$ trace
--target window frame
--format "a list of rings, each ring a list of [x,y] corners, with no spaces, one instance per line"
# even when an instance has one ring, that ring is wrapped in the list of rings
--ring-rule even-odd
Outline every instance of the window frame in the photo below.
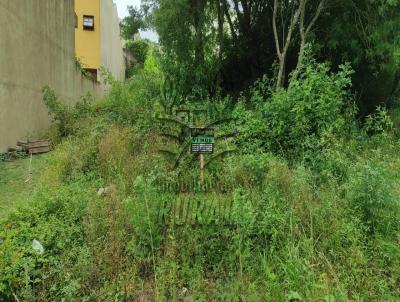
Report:
[[[95,27],[95,23],[94,16],[92,15],[83,15],[83,30],[87,30],[94,31]],[[85,24],[85,19],[91,19],[92,23],[92,26],[89,26]]]

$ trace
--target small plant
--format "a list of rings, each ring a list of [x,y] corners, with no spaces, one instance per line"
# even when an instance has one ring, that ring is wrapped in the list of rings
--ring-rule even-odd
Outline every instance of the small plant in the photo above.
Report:
[[[378,163],[368,162],[363,166],[357,166],[353,168],[354,171],[347,185],[348,194],[351,206],[360,216],[361,221],[370,234],[380,234],[384,236],[395,236],[399,230],[398,218],[400,214],[400,205],[395,197],[396,187],[395,181],[393,181],[393,176],[387,168]]]
[[[365,123],[364,127],[366,132],[372,134],[386,134],[392,131],[394,125],[391,118],[386,109],[380,106],[378,106],[375,113],[372,114],[367,117]]]
[[[75,57],[75,64],[76,66],[80,71],[83,77],[90,80],[93,80],[93,77],[91,73],[85,69],[84,65],[79,57]]]
[[[0,153],[0,162],[8,161],[12,160],[21,159],[27,156],[27,153],[23,151],[9,151],[11,152]]]
[[[65,136],[68,134],[68,130],[69,124],[71,120],[70,108],[66,105],[58,100],[56,93],[49,87],[45,86],[42,90],[43,94],[43,100],[45,104],[49,111],[49,113],[52,117],[54,122],[57,122],[59,132],[61,136]]]

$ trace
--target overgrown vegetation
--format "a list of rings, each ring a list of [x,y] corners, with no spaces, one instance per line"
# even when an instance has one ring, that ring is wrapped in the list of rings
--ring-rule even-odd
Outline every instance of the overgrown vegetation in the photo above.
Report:
[[[87,70],[86,71],[85,66],[82,62],[80,58],[76,57],[75,58],[75,63],[76,67],[81,73],[82,77],[86,78],[93,81],[98,79],[93,79],[93,75]]]
[[[4,162],[14,160],[21,159],[25,157],[26,157],[26,152],[17,150],[13,150],[15,151],[10,151],[3,153],[0,154],[0,162]]]
[[[20,203],[24,203],[30,201],[30,194],[34,191],[36,183],[39,177],[41,170],[45,164],[46,155],[30,158],[26,158],[27,156],[25,152],[15,157],[11,155],[7,156],[7,160],[3,162],[0,159],[0,220],[6,219],[8,213],[12,212]]]
[[[352,76],[353,85],[352,92],[357,95],[356,100],[359,110],[359,115],[364,117],[374,111],[376,106],[393,104],[396,94],[400,93],[399,70],[400,58],[399,54],[400,42],[398,34],[400,23],[400,2],[396,0],[381,0],[377,1],[361,0],[308,0],[269,0],[143,0],[141,11],[136,10],[131,16],[138,26],[151,26],[157,31],[164,58],[161,67],[175,85],[181,96],[193,93],[198,97],[213,96],[219,93],[237,96],[242,92],[246,92],[256,80],[266,74],[270,78],[275,78],[278,87],[288,87],[291,73],[301,67],[307,43],[312,43],[316,56],[320,62],[329,61],[334,71],[345,62],[350,62],[355,72]],[[276,63],[277,73],[271,66]]]
[[[148,40],[140,38],[139,29],[146,29],[146,23],[144,20],[144,16],[142,11],[137,9],[132,6],[128,6],[129,15],[124,18],[121,22],[121,34],[125,41],[124,47],[127,55],[126,62],[126,71],[125,75],[127,79],[131,78],[138,70],[142,69],[146,60],[148,52],[150,47],[153,47],[153,43]]]
[[[250,9],[247,1],[150,1],[149,20],[159,31],[161,48],[149,47],[143,58],[143,64],[132,70],[132,76],[124,83],[116,81],[104,70],[103,75],[111,90],[99,101],[86,96],[73,106],[67,106],[50,87],[44,88],[44,102],[54,120],[56,148],[47,159],[29,203],[6,216],[0,230],[0,300],[41,301],[370,301],[400,301],[400,144],[398,94],[391,93],[391,107],[378,106],[369,115],[359,97],[360,64],[344,62],[344,51],[335,61],[329,53],[342,48],[341,37],[353,37],[355,47],[361,39],[355,32],[344,32],[342,27],[356,11],[373,23],[363,34],[370,48],[359,49],[358,60],[369,59],[371,71],[382,56],[393,62],[396,42],[377,48],[381,40],[377,32],[391,35],[397,15],[386,8],[398,6],[397,1],[368,4],[356,0],[348,14],[341,14],[343,6],[326,6],[304,38],[300,22],[310,23],[306,15],[317,10],[321,1],[254,1]],[[273,67],[275,49],[263,49],[274,36],[271,23],[274,4],[284,22],[278,28],[286,34],[290,23],[300,32],[289,42],[292,46],[305,41],[300,64],[294,64],[291,46],[285,64]],[[215,154],[205,157],[205,176],[202,182],[198,156],[187,151],[189,139],[188,126],[215,127]],[[132,10],[130,18],[123,20],[124,34],[131,38],[140,28],[144,12]],[[326,31],[339,34],[327,42],[326,33],[315,30],[327,23]],[[380,8],[378,16],[373,15],[372,8]],[[354,49],[349,49],[349,56],[354,59]],[[388,17],[382,26],[376,24]],[[288,7],[291,14],[283,14]]]
[[[227,132],[237,128],[236,151],[207,165],[206,181],[215,185],[207,192],[166,190],[168,183],[200,181],[196,157],[171,170],[171,160],[158,151],[169,144],[162,136],[166,126],[156,116],[168,116],[178,108],[165,90],[159,71],[153,68],[140,70],[125,84],[106,76],[112,87],[107,96],[97,103],[85,97],[72,108],[64,105],[50,88],[44,88],[44,101],[58,126],[59,144],[49,158],[30,203],[11,214],[2,225],[0,251],[0,292],[3,300],[45,301],[49,300],[84,301],[180,300],[219,301],[387,301],[400,299],[399,197],[400,173],[399,140],[389,116],[384,109],[380,109],[361,127],[356,120],[354,99],[349,91],[351,70],[346,64],[337,72],[332,72],[328,65],[308,60],[291,89],[275,91],[275,83],[264,78],[255,83],[248,98],[244,96],[234,107],[228,101],[209,100],[199,104],[187,103],[187,108],[214,108],[220,102],[220,112],[235,119],[216,129]],[[43,253],[31,246],[34,239],[43,245]],[[179,125],[171,125],[169,131],[182,131]]]

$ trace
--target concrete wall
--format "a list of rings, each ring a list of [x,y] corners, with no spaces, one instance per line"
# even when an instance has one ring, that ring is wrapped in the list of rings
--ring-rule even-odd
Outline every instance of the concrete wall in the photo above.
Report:
[[[75,63],[75,54],[74,31],[75,25],[74,0],[0,0],[0,152],[5,152],[8,146],[15,146],[17,140],[26,138],[28,134],[33,134],[49,125],[50,121],[47,110],[43,104],[41,90],[44,85],[49,85],[66,101],[72,103],[88,91],[97,97],[103,93],[100,85],[82,77]]]
[[[114,0],[100,0],[100,28],[101,50],[101,65],[109,70],[117,80],[124,80],[125,76],[125,67],[124,56],[122,46],[117,8],[113,1]]]

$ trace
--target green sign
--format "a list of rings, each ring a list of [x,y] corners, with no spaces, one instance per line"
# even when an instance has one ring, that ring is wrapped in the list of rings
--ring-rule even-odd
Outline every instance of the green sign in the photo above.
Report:
[[[201,144],[205,143],[210,144],[214,144],[214,137],[208,136],[199,136],[195,137],[192,137],[191,140],[192,144]]]
[[[210,128],[191,128],[191,153],[204,154],[212,154],[214,150],[214,129]]]

